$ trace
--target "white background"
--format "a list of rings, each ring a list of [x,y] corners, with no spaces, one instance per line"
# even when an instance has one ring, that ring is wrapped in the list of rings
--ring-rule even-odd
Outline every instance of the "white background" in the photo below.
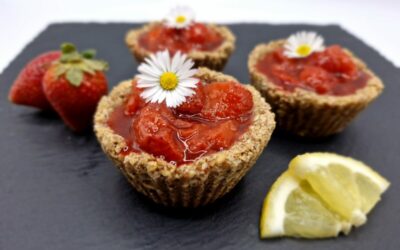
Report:
[[[354,34],[379,51],[396,65],[400,67],[400,0],[264,0],[199,0],[195,1],[139,0],[98,0],[94,1],[74,0],[61,1],[57,0],[0,0],[0,32],[1,36],[0,43],[1,50],[0,59],[0,73],[8,64],[24,47],[31,40],[50,23],[55,22],[73,21],[80,22],[90,21],[105,22],[116,22],[120,21],[127,22],[157,20],[162,18],[170,8],[178,4],[190,5],[195,11],[198,20],[217,22],[244,22],[299,23],[328,24],[338,24]]]

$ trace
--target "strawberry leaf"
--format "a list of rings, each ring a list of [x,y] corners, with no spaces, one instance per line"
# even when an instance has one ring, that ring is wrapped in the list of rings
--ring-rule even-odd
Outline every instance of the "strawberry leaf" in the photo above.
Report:
[[[108,69],[108,65],[105,61],[97,60],[91,60],[87,59],[86,61],[85,59],[85,64],[86,64],[92,69],[96,71],[104,71]]]
[[[63,63],[80,62],[82,60],[82,56],[78,53],[76,52],[72,52],[67,54],[62,54],[60,59]]]
[[[109,68],[109,64],[104,60],[98,60],[98,62],[100,62],[103,66],[102,72],[103,71],[107,71]]]
[[[95,73],[95,70],[90,67],[90,66],[85,63],[81,63],[79,66],[79,68],[83,71],[92,75],[96,74]]]
[[[88,49],[86,50],[81,52],[82,56],[87,59],[92,59],[94,58],[96,54],[96,50],[92,49]]]
[[[55,74],[58,79],[61,75],[65,74],[68,69],[69,68],[61,64],[60,65],[59,63],[55,69]]]
[[[74,86],[79,87],[83,79],[83,71],[77,68],[70,68],[66,73],[66,78],[70,83],[70,84]]]

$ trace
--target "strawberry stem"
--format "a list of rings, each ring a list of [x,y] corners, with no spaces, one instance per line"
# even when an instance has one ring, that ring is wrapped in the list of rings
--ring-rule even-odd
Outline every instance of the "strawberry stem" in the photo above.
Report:
[[[61,50],[63,54],[69,54],[75,52],[76,52],[76,48],[74,44],[70,43],[65,43],[61,44]]]

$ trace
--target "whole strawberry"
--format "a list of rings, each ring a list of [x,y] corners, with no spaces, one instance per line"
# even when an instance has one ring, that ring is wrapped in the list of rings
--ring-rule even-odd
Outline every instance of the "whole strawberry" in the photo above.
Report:
[[[9,95],[9,100],[13,103],[21,105],[25,105],[34,107],[45,110],[51,110],[52,108],[45,95],[43,91],[42,84],[43,77],[45,73],[54,61],[60,58],[61,53],[58,51],[51,51],[42,54],[38,56],[29,62],[20,72],[17,78],[14,82],[10,90]]]
[[[60,116],[68,127],[75,131],[79,132],[84,130],[89,127],[98,102],[103,95],[107,93],[107,80],[104,71],[109,68],[106,62],[94,59],[95,54],[95,50],[89,50],[82,53],[78,52],[73,44],[66,43],[61,45],[62,54],[59,60],[53,63],[46,73],[43,80],[43,90],[48,100],[56,111]]]

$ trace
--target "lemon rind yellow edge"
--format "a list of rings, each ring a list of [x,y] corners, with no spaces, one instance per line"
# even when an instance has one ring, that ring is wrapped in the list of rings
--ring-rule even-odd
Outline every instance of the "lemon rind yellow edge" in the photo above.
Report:
[[[331,157],[329,158],[335,157],[338,159],[343,160],[354,163],[351,167],[356,166],[356,168],[358,168],[357,172],[362,174],[367,173],[367,177],[374,180],[375,183],[379,185],[382,194],[385,192],[390,185],[390,182],[371,167],[363,162],[352,158],[347,156],[340,155],[335,153],[327,152],[316,152],[312,153],[307,153],[300,155],[297,156],[290,161],[289,166],[289,170],[294,174],[292,175],[297,175],[293,170],[293,165],[298,161],[304,158],[304,157],[315,156],[323,157],[324,156]],[[359,169],[362,169],[366,171],[359,171]],[[370,178],[372,176],[375,178]],[[351,169],[354,170],[354,168]]]
[[[285,171],[285,172],[281,174],[273,184],[269,190],[268,194],[264,200],[261,213],[260,224],[260,238],[271,238],[284,236],[284,232],[278,233],[271,230],[270,224],[269,224],[265,222],[274,219],[270,216],[275,212],[271,212],[272,207],[270,206],[271,202],[271,201],[275,196],[275,194],[280,190],[278,189],[282,186],[282,182],[287,181],[289,177],[290,178],[296,181],[296,186],[291,188],[292,191],[297,186],[298,186],[297,178],[296,178],[288,172],[290,171]],[[285,199],[281,199],[285,201],[287,200]],[[282,216],[283,219],[286,216]],[[288,192],[289,194],[292,192]],[[284,210],[283,213],[285,213]]]

